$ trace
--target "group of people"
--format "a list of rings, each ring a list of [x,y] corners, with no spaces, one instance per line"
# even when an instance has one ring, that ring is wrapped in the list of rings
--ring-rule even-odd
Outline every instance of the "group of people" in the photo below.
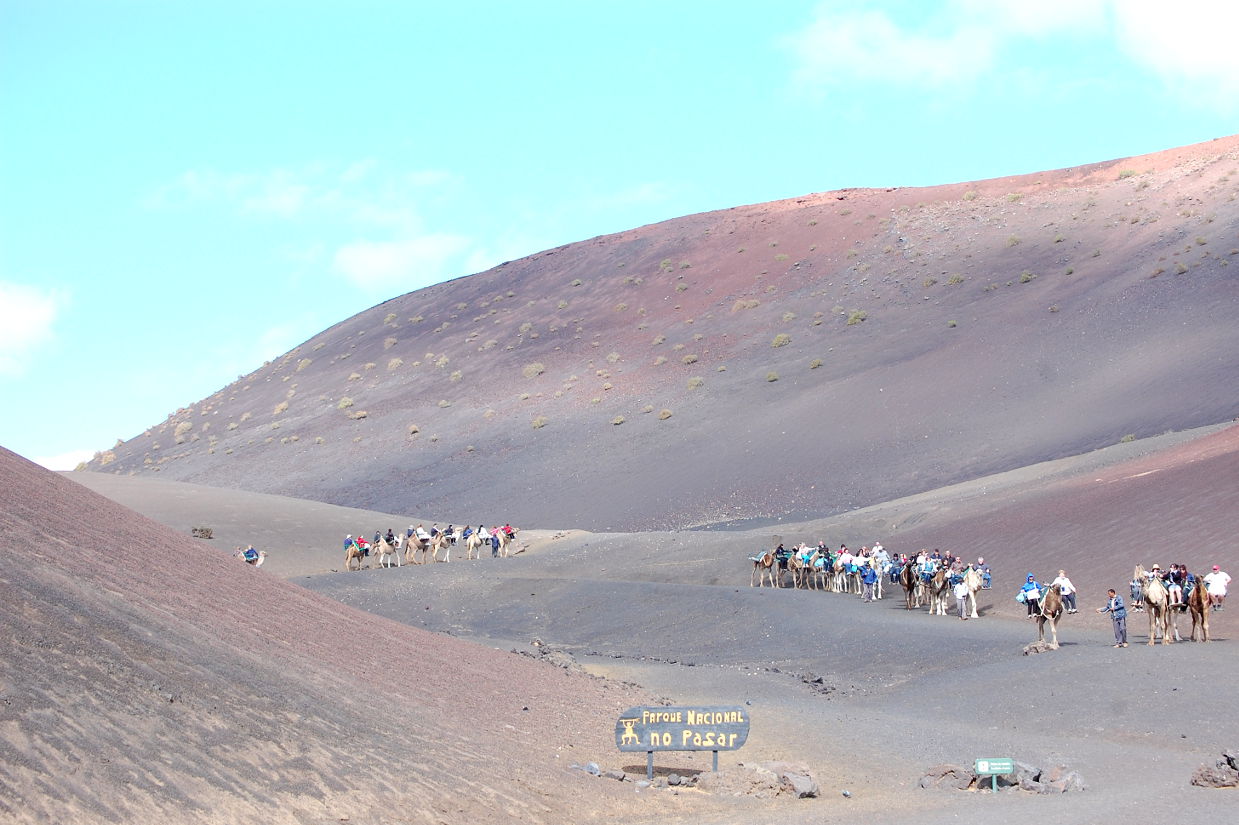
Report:
[[[1190,572],[1184,564],[1172,564],[1164,572],[1156,562],[1146,574],[1148,578],[1158,578],[1166,589],[1170,606],[1183,608],[1192,589],[1198,584],[1196,575]],[[1213,565],[1211,572],[1200,577],[1209,598],[1211,610],[1218,611],[1223,609],[1223,604],[1231,578],[1228,574],[1221,570],[1219,565]],[[1143,612],[1143,593],[1145,582],[1134,576],[1129,585],[1134,612]]]
[[[959,617],[965,621],[968,617],[967,602],[969,591],[965,581],[965,574],[970,566],[978,571],[982,580],[982,589],[989,589],[992,584],[992,572],[984,557],[979,557],[976,563],[970,564],[950,551],[931,550],[923,549],[912,556],[888,552],[879,541],[871,547],[865,546],[854,552],[842,543],[835,552],[822,541],[815,546],[803,543],[788,551],[781,542],[774,550],[775,559],[780,569],[786,569],[793,556],[797,556],[801,566],[821,572],[839,569],[849,575],[859,576],[861,601],[870,602],[880,599],[879,577],[886,577],[892,585],[899,585],[902,571],[910,567],[915,575],[927,583],[941,570],[947,570],[948,582],[956,599]]]
[[[460,540],[466,541],[476,533],[492,550],[492,557],[498,557],[502,536],[512,540],[516,531],[508,524],[495,526],[488,530],[481,523],[476,529],[471,526],[460,528],[455,527],[451,524],[442,529],[435,522],[428,530],[423,524],[411,525],[401,534],[396,533],[389,527],[385,534],[380,530],[376,530],[371,541],[359,533],[356,537],[349,533],[344,540],[343,549],[347,553],[351,547],[357,547],[363,557],[368,557],[373,546],[385,540],[393,549],[401,550],[407,542],[415,540],[426,547],[441,535],[448,545],[454,545]]]
[[[1164,572],[1159,564],[1155,564],[1145,575],[1148,579],[1157,578],[1165,586],[1171,608],[1186,608],[1188,595],[1193,587],[1204,586],[1213,612],[1221,610],[1231,577],[1214,564],[1210,573],[1198,578],[1182,564],[1173,564]],[[1114,648],[1124,648],[1128,646],[1126,625],[1127,609],[1122,598],[1115,589],[1108,589],[1106,605],[1096,609],[1098,613],[1111,615],[1115,641]],[[1048,588],[1029,573],[1016,598],[1027,606],[1027,618],[1034,619],[1041,611],[1041,600]],[[1077,589],[1063,570],[1059,570],[1058,575],[1048,587],[1059,586],[1066,613],[1077,613]],[[1147,582],[1137,577],[1130,582],[1130,594],[1134,612],[1143,612],[1143,594]]]

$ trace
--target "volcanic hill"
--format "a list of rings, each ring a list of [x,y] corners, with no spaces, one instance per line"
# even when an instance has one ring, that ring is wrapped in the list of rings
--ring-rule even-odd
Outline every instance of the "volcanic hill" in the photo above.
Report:
[[[695,215],[551,249],[477,274],[400,296],[342,321],[281,357],[95,457],[85,469],[268,492],[381,511],[432,513],[444,521],[608,530],[659,529],[819,517],[1136,438],[1228,421],[1239,411],[1239,323],[1239,136],[1165,152],[1018,177],[913,189],[852,189]]]

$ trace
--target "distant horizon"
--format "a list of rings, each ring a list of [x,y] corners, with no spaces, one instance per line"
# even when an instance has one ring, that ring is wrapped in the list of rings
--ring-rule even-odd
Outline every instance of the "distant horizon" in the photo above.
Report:
[[[927,4],[806,2],[737,9],[722,17],[707,3],[627,3],[619,15],[608,4],[416,8],[378,2],[345,9],[223,2],[209,7],[87,4],[69,19],[53,4],[15,2],[5,9],[0,46],[0,107],[25,128],[0,138],[0,225],[0,387],[17,399],[88,399],[89,406],[9,404],[0,415],[0,444],[53,469],[66,469],[157,423],[332,325],[387,299],[560,246],[689,215],[843,189],[939,186],[1049,171],[1177,148],[1239,133],[1239,57],[1225,42],[1239,11],[1192,0],[1174,6],[1094,0],[1040,4],[946,0]]]

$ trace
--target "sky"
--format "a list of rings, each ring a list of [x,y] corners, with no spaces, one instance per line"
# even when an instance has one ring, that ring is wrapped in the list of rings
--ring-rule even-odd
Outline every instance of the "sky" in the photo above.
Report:
[[[281,0],[0,0],[0,438],[0,445],[54,469],[66,469],[164,420],[337,322],[389,298],[559,245],[695,213],[849,187],[926,186],[1048,170],[1163,150],[1239,132],[1239,4],[1214,0],[926,0],[854,2],[643,0],[440,2]]]

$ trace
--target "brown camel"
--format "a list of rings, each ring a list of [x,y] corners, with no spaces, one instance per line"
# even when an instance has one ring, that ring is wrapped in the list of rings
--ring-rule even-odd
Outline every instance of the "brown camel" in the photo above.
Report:
[[[358,545],[354,543],[346,548],[345,570],[360,570],[362,569],[365,556]],[[356,567],[351,566],[354,559],[356,562]]]
[[[903,566],[899,575],[900,583],[905,591],[906,601],[906,609],[910,610],[919,607],[920,600],[918,591],[920,586],[920,580],[917,574],[913,563],[909,562]]]
[[[928,598],[930,609],[930,615],[948,615],[951,590],[950,579],[947,569],[944,567],[937,570],[926,587],[928,591]]]
[[[1194,578],[1194,584],[1187,598],[1187,607],[1192,619],[1192,625],[1190,639],[1194,643],[1197,639],[1197,627],[1201,628],[1201,641],[1206,643],[1209,639],[1209,624],[1210,600],[1206,588],[1203,583],[1203,576],[1197,574]]]
[[[1042,596],[1040,603],[1040,612],[1035,616],[1038,630],[1038,641],[1044,643],[1045,639],[1044,629],[1047,622],[1050,627],[1051,639],[1047,646],[1051,649],[1058,649],[1059,645],[1057,641],[1057,623],[1063,613],[1063,603],[1061,585],[1055,584],[1046,589]]]
[[[761,556],[752,558],[753,564],[753,569],[751,577],[751,586],[765,587],[765,578],[768,576],[772,587],[776,586],[777,567],[773,550],[767,550]]]
[[[405,562],[412,564],[422,564],[426,562],[426,556],[430,553],[429,541],[420,538],[415,534],[406,539],[405,544]],[[420,552],[422,555],[421,560],[417,559]]]

